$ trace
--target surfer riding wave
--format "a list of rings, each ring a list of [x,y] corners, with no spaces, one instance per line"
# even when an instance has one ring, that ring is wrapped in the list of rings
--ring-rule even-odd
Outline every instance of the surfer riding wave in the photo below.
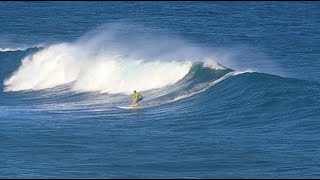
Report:
[[[135,89],[133,92],[134,93],[132,98],[132,102],[131,106],[137,106],[139,102],[139,101],[143,100],[143,97],[139,91],[138,93]]]

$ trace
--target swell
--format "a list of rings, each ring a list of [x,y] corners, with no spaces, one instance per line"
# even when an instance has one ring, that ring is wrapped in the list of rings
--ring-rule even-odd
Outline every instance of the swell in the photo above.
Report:
[[[318,132],[318,125],[311,125],[319,116],[319,109],[320,85],[315,82],[308,81],[291,78],[285,78],[273,75],[262,73],[243,71],[236,71],[228,68],[220,69],[213,69],[207,66],[202,62],[194,62],[185,76],[175,83],[158,88],[142,91],[144,98],[140,108],[148,108],[151,115],[156,115],[160,113],[164,113],[168,114],[172,113],[179,117],[183,115],[183,119],[188,119],[189,116],[198,116],[207,119],[212,119],[217,126],[235,128],[243,127],[244,129],[252,127],[269,128],[269,131],[290,132],[299,132],[303,131]],[[116,105],[129,104],[131,94],[113,94],[94,92],[76,92],[70,91],[71,84],[37,91],[10,92],[11,96],[15,96],[14,100],[5,99],[2,92],[2,104],[7,106],[11,104],[14,112],[15,108],[31,108],[37,110],[48,110],[58,112],[90,112],[94,113],[103,112],[110,115],[123,112],[118,109],[114,109]],[[27,107],[21,107],[24,103]],[[291,122],[286,121],[290,118]]]
[[[183,117],[187,119],[189,115],[203,117],[203,119],[211,119],[213,124],[218,127],[225,128],[230,128],[234,130],[247,130],[248,132],[261,130],[258,132],[268,133],[272,132],[281,134],[286,133],[298,133],[307,134],[320,133],[320,125],[316,122],[320,115],[319,103],[320,91],[320,83],[290,78],[285,78],[273,75],[262,73],[253,72],[251,73],[244,73],[230,77],[203,92],[191,97],[175,103],[174,106],[187,116]],[[166,108],[167,113],[171,112],[170,108]]]

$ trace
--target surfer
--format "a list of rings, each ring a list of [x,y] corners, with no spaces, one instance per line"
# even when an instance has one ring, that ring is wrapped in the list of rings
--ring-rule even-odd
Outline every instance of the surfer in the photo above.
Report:
[[[138,92],[135,90],[132,92],[134,93],[132,99],[132,105],[130,106],[134,106],[138,104],[138,102],[142,100],[143,98],[140,92]]]

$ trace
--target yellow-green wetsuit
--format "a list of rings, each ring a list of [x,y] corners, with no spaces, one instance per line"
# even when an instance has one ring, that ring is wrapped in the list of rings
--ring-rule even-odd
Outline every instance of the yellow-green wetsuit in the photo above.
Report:
[[[143,98],[140,92],[137,92],[133,95],[133,99],[137,101],[137,102],[142,100]]]

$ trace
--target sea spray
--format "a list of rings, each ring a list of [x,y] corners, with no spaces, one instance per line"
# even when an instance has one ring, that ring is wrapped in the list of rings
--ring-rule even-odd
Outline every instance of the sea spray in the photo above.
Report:
[[[129,94],[135,89],[139,91],[143,91],[166,86],[175,83],[184,77],[190,70],[193,62],[202,61],[208,62],[205,64],[214,69],[224,69],[211,58],[200,48],[178,37],[160,36],[155,36],[151,34],[136,32],[126,25],[120,24],[113,24],[108,27],[104,26],[87,33],[74,42],[65,42],[50,45],[39,51],[24,58],[20,67],[8,78],[4,81],[5,91],[38,90],[55,87],[56,86],[72,83],[71,90],[76,91],[95,91],[114,94],[119,93]]]

